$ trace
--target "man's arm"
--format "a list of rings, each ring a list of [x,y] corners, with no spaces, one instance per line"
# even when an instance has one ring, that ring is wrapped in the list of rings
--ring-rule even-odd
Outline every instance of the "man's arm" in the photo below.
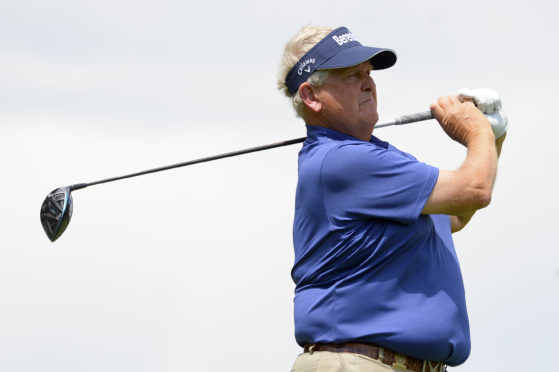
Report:
[[[452,233],[459,231],[465,227],[475,213],[475,211],[473,212],[459,216],[454,215],[450,216],[451,222],[451,229]],[[496,148],[498,157],[499,157],[502,149],[502,146],[506,136],[506,133],[499,137],[496,141]]]
[[[470,102],[460,102],[456,96],[442,97],[431,105],[431,111],[445,132],[453,139],[467,147],[467,155],[462,165],[455,171],[441,170],[437,181],[423,209],[422,214],[445,214],[453,216],[465,216],[462,221],[469,220],[475,211],[489,205],[496,174],[498,157],[494,134],[489,123],[483,114]]]

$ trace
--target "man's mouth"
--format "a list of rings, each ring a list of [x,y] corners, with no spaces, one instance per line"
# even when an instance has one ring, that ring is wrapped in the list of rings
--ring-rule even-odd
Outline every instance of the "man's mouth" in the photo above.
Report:
[[[369,98],[361,102],[360,105],[370,103],[374,103],[374,98],[372,97]]]

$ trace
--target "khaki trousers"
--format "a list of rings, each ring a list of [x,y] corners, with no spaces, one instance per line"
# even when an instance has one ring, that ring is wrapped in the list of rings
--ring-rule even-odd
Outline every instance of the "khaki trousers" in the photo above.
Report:
[[[318,351],[311,353],[303,353],[298,356],[292,368],[291,372],[401,372],[407,370],[395,369],[379,361],[363,355],[351,353],[340,353],[325,351]],[[435,366],[431,369],[429,365],[425,365],[425,372],[441,372],[445,370],[443,366]]]

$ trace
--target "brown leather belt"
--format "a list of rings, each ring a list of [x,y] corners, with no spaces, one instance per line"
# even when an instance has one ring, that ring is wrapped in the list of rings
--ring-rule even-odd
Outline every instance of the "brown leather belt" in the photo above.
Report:
[[[355,343],[349,342],[340,344],[306,344],[303,351],[307,352],[324,351],[354,353],[364,355],[379,361],[390,366],[395,369],[406,370],[417,372],[442,372],[447,370],[443,362],[426,361],[406,356],[375,345],[363,343]]]

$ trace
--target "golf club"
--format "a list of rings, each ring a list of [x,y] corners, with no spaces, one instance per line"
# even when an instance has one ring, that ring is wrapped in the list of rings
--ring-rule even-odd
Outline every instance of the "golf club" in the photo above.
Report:
[[[220,154],[152,169],[121,176],[109,178],[88,183],[80,183],[69,186],[57,188],[47,195],[41,207],[40,214],[41,223],[45,232],[49,239],[53,242],[61,236],[69,224],[72,215],[73,207],[73,202],[71,192],[91,186],[95,185],[148,174],[215,160],[281,147],[304,142],[306,137],[299,138],[241,150]],[[375,128],[397,125],[401,125],[410,123],[432,119],[433,117],[430,111],[426,111],[418,113],[406,115],[382,122],[376,124]]]

